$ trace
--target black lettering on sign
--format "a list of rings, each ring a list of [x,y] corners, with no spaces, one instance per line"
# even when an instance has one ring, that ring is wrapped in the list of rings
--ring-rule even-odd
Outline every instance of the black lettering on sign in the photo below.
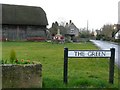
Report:
[[[105,56],[106,52],[102,51],[89,51],[88,54],[88,56],[93,57],[101,57]]]
[[[85,56],[84,52],[80,51],[82,52],[78,51],[74,51],[76,57],[77,56]]]
[[[88,54],[89,57],[93,57],[94,56],[94,52],[93,51],[89,51]]]
[[[102,52],[102,56],[105,56],[106,54],[106,52]]]
[[[77,56],[77,52],[75,51],[74,50],[75,56]]]

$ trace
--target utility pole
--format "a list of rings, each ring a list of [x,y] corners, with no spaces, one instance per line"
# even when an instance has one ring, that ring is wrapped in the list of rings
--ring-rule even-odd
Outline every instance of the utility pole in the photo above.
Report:
[[[88,30],[88,25],[89,23],[87,19],[87,21],[87,32]]]

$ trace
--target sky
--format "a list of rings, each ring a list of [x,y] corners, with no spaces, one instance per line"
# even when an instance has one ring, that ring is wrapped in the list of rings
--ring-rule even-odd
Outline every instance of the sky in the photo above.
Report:
[[[87,20],[88,22],[88,28],[91,30],[99,29],[105,24],[114,24],[118,23],[118,1],[120,0],[0,0],[0,3],[3,4],[12,4],[23,5],[34,6],[38,6],[42,8],[43,8],[46,13],[49,25],[47,26],[48,28],[51,27],[52,23],[56,21],[60,24],[62,24],[62,22],[69,22],[69,20],[73,20],[72,21],[78,28],[82,28],[87,27]]]

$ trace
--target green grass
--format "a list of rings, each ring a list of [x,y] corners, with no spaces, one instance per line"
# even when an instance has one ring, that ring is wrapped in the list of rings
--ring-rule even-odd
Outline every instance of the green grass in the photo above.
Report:
[[[42,66],[43,86],[45,88],[67,88],[65,87],[72,88],[117,88],[118,86],[118,70],[116,66],[115,69],[115,75],[114,80],[115,78],[115,82],[113,85],[108,83],[109,69],[109,61],[108,59],[94,58],[75,58],[69,59],[68,70],[68,84],[67,86],[63,84],[63,65],[64,51],[64,47],[68,47],[70,49],[77,49],[82,50],[86,49],[88,50],[97,49],[91,42],[75,44],[73,43],[57,44],[53,44],[45,42],[3,42],[2,45],[2,55],[4,60],[9,60],[10,56],[10,52],[12,48],[13,49],[16,51],[17,58],[20,59],[29,59],[32,61],[36,61],[41,62]]]

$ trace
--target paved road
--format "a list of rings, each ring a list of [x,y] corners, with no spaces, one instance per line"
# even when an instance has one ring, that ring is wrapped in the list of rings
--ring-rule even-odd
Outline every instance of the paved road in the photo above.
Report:
[[[120,46],[114,43],[110,42],[103,41],[97,40],[91,40],[93,43],[101,49],[104,50],[110,50],[110,48],[115,48],[115,62],[118,66],[120,69]]]

